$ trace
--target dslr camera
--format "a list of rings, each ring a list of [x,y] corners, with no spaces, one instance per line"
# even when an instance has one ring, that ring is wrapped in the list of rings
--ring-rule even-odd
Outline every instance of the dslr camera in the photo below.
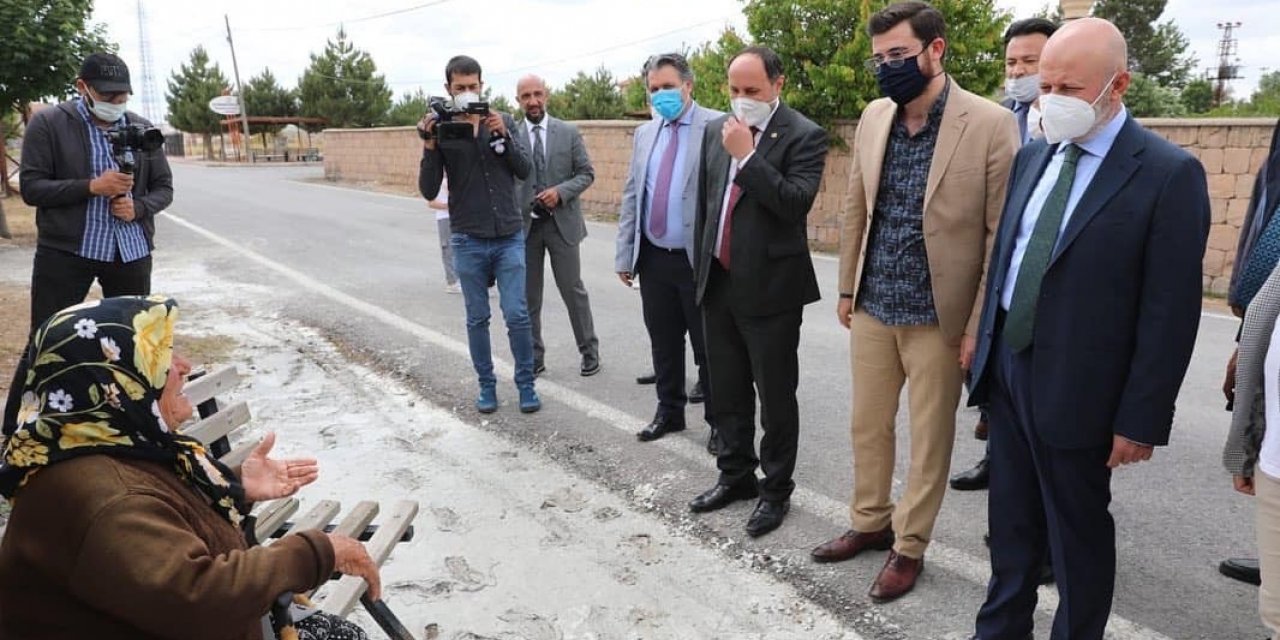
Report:
[[[454,118],[470,115],[477,115],[483,118],[489,115],[489,103],[485,101],[473,101],[461,106],[456,101],[440,97],[430,97],[429,104],[436,124],[435,131],[431,134],[419,129],[419,135],[425,140],[429,140],[434,136],[442,141],[468,139],[473,138],[473,129],[470,122],[455,122]]]
[[[136,156],[137,152],[151,153],[162,148],[165,141],[163,134],[158,128],[139,124],[124,124],[108,131],[107,136],[112,146],[113,154],[121,172],[127,174],[133,174],[136,166]]]

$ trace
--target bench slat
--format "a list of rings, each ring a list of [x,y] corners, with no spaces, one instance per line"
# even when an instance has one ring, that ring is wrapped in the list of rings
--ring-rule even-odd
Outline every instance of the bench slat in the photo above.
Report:
[[[369,501],[360,501],[340,522],[333,532],[354,538],[364,531],[366,527],[370,525],[379,512],[380,508],[377,502]]]
[[[240,444],[219,459],[220,462],[233,469],[242,464],[257,446],[261,443],[261,439],[251,439]]]
[[[299,509],[300,503],[297,498],[286,498],[270,502],[263,506],[256,515],[257,519],[255,526],[255,536],[257,540],[261,541],[267,538],[272,533],[279,529],[281,525]]]
[[[221,368],[213,372],[200,377],[184,385],[183,391],[194,405],[199,405],[205,402],[234,389],[239,383],[241,378],[236,368],[231,366]]]
[[[378,531],[366,545],[366,549],[375,563],[380,567],[385,563],[392,549],[416,516],[419,507],[416,501],[399,501],[393,508],[387,520],[380,524]],[[321,610],[345,618],[367,589],[368,585],[359,577],[343,575],[320,604]]]
[[[321,529],[337,516],[341,509],[340,503],[332,500],[322,500],[309,510],[303,517],[298,520],[289,533],[294,533],[316,529]]]
[[[250,414],[247,402],[241,401],[222,409],[215,414],[190,426],[182,431],[183,434],[194,438],[207,445],[245,424],[250,420]]]

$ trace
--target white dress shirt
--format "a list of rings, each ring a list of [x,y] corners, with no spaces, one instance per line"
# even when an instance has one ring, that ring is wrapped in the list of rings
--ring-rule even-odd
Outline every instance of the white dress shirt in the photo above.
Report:
[[[1065,156],[1066,142],[1059,145],[1038,183],[1021,216],[1009,267],[1001,292],[1001,308],[1007,311],[1010,307],[1022,261],[1035,226],[1061,171]],[[1127,109],[1122,105],[1118,113],[1090,140],[1076,144],[1081,148],[1074,179],[1059,231],[1059,241],[1084,193],[1096,175],[1103,160],[1113,145],[1127,117]]]
[[[751,159],[755,154],[754,146],[757,146],[759,141],[769,126],[781,103],[779,99],[774,105],[770,114],[758,129],[753,139],[753,148],[740,162],[731,158],[726,186],[722,199],[722,203],[715,247],[715,255],[719,257],[724,236],[724,230],[728,212],[731,191],[739,168]]]

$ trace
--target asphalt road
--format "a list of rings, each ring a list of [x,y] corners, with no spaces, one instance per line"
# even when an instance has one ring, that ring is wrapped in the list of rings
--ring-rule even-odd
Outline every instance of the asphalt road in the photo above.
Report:
[[[528,446],[546,451],[574,472],[651,507],[657,516],[723,550],[727,562],[745,562],[790,581],[839,614],[867,638],[966,639],[985,592],[986,552],[981,539],[987,516],[985,493],[948,493],[921,580],[914,594],[886,606],[871,605],[865,593],[885,556],[877,552],[834,567],[809,564],[808,549],[845,529],[852,473],[848,426],[850,392],[847,333],[834,319],[836,262],[820,255],[815,261],[825,300],[807,307],[800,350],[802,430],[793,513],[781,530],[754,542],[741,532],[750,508],[745,502],[715,514],[691,518],[684,503],[714,482],[714,461],[701,450],[706,434],[697,409],[689,412],[691,430],[652,444],[638,444],[632,434],[653,415],[653,388],[636,386],[633,377],[651,368],[638,293],[622,286],[613,272],[614,228],[592,223],[583,250],[584,275],[600,337],[604,370],[593,378],[581,378],[568,320],[558,294],[548,285],[544,318],[548,372],[539,383],[546,408],[532,417],[518,414],[509,374],[499,383],[500,411],[482,420],[470,407],[475,383],[466,354],[462,297],[445,293],[433,215],[422,200],[317,185],[318,168],[211,168],[175,162],[176,199],[159,227],[157,261],[170,252],[201,256],[217,276],[279,289],[279,312],[318,327],[359,358],[405,378],[430,401]],[[1237,322],[1211,312],[1204,315],[1194,360],[1180,397],[1172,445],[1158,450],[1152,462],[1118,471],[1113,482],[1120,562],[1111,638],[1258,638],[1266,634],[1256,618],[1256,589],[1220,577],[1215,566],[1224,556],[1254,553],[1251,503],[1234,493],[1218,459],[1229,422],[1220,390],[1221,372],[1233,344]],[[976,413],[961,409],[954,466],[963,469],[980,456],[982,444],[970,436]],[[898,480],[904,480],[908,447],[904,401],[899,419]],[[495,300],[494,352],[501,362],[511,362]],[[1047,637],[1052,592],[1043,590],[1036,637]],[[706,576],[706,589],[717,589],[715,576]]]

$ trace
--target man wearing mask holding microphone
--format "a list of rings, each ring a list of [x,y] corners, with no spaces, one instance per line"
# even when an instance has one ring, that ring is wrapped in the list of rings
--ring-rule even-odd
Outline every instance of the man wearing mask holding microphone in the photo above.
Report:
[[[788,511],[798,444],[799,416],[796,395],[798,380],[798,350],[803,307],[821,298],[807,242],[807,217],[819,189],[828,147],[827,132],[779,100],[785,79],[781,59],[767,47],[747,47],[730,61],[727,75],[734,113],[709,124],[701,142],[702,161],[699,173],[695,265],[697,299],[702,308],[711,381],[709,403],[712,421],[719,431],[722,446],[716,461],[720,472],[716,485],[691,501],[693,512],[715,511],[739,500],[760,498],[745,528],[755,538],[779,527]],[[764,431],[758,459],[755,449],[755,406],[758,393]],[[760,466],[765,477],[757,483],[755,469]]]

